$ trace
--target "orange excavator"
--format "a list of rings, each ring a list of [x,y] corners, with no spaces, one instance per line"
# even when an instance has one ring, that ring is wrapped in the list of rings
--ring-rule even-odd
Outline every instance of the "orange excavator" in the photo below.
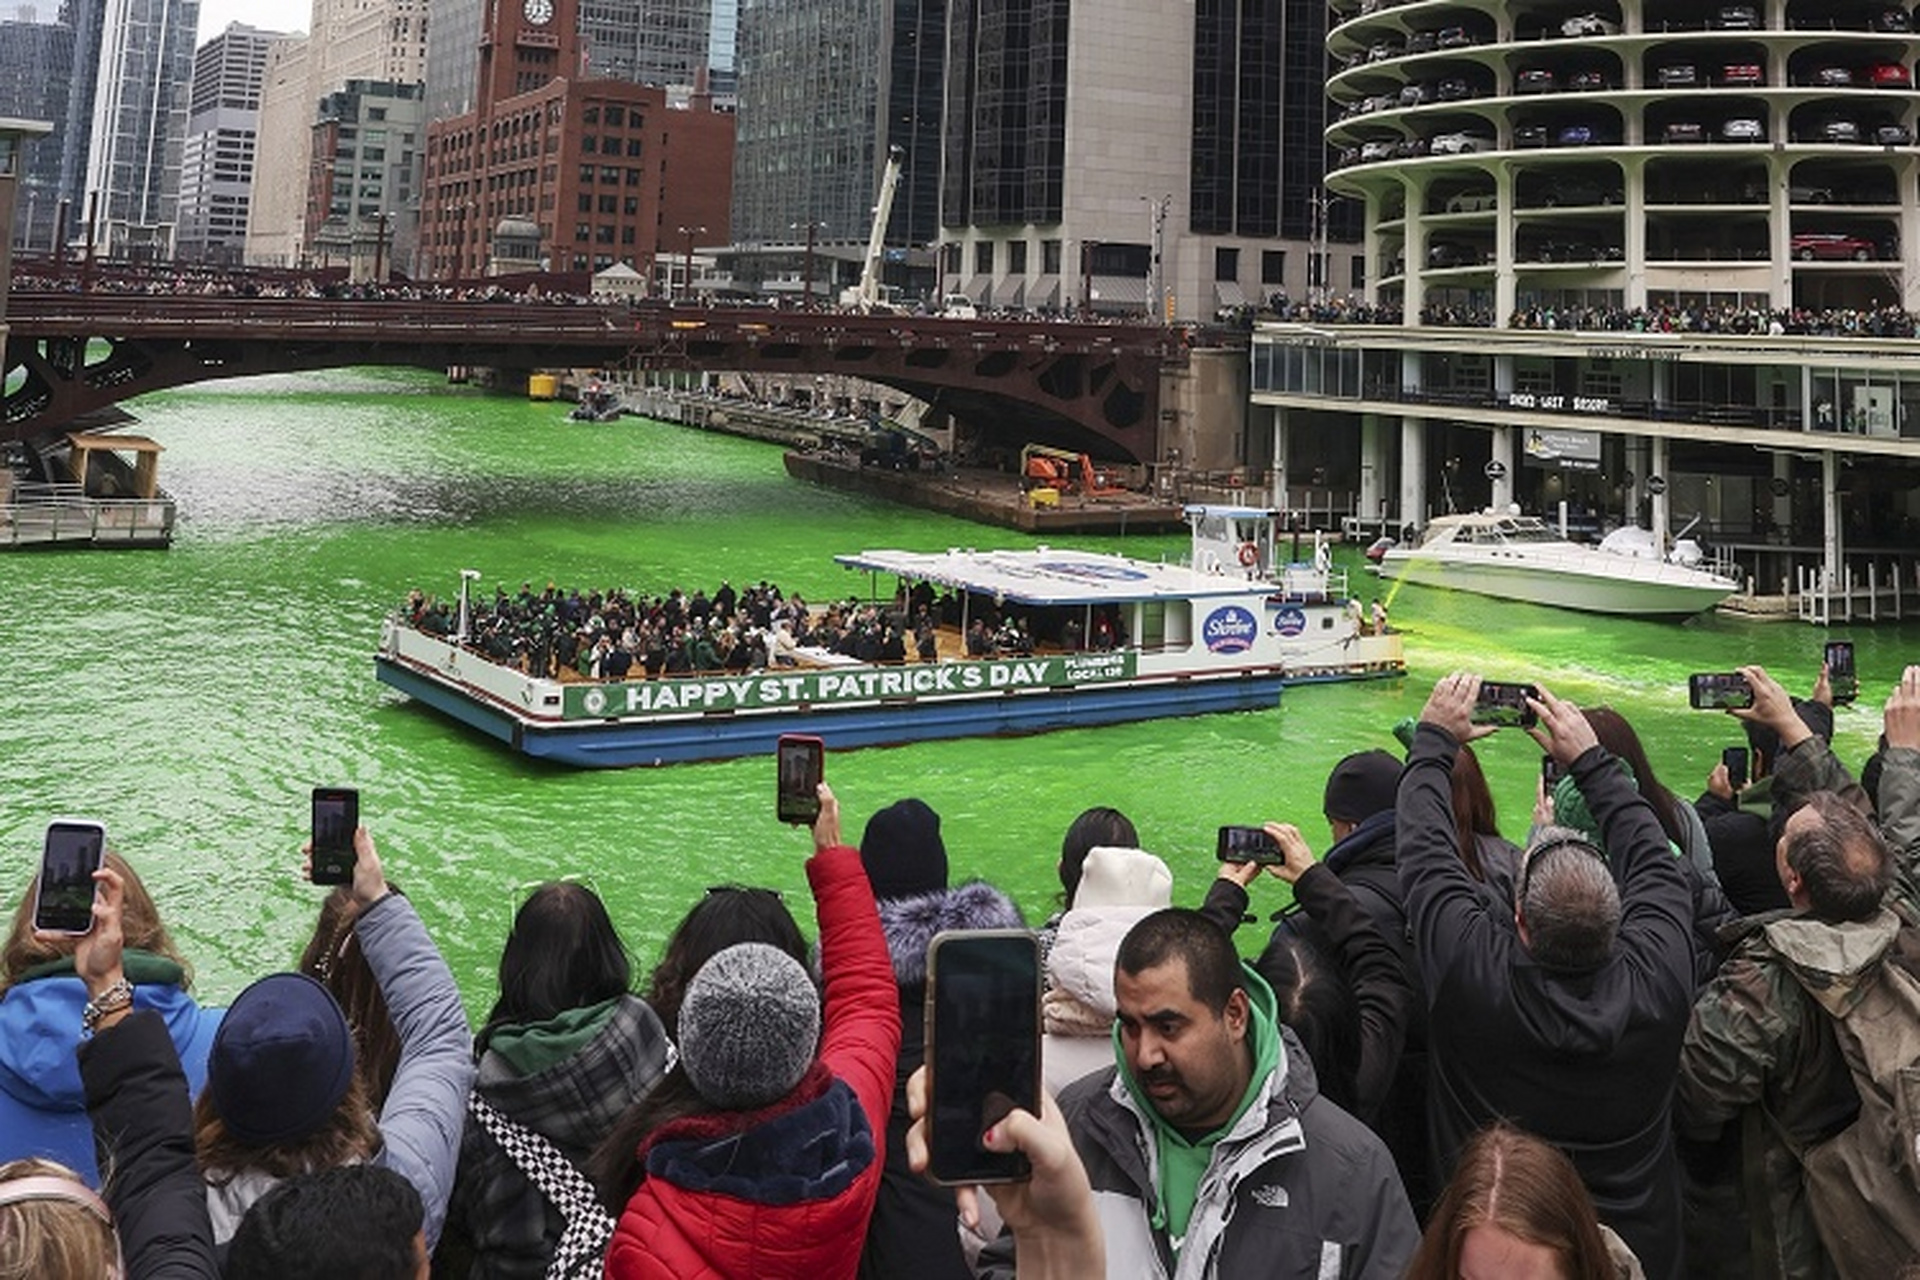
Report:
[[[1063,494],[1078,494],[1092,497],[1117,495],[1125,492],[1124,488],[1108,484],[1106,476],[1096,470],[1089,455],[1030,442],[1021,451],[1021,474],[1023,489],[1051,488]]]

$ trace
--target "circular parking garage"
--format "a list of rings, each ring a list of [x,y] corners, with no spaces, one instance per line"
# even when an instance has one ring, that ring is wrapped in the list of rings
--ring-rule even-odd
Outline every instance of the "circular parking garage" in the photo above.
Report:
[[[1920,287],[1901,252],[1920,241],[1920,151],[1915,150],[1914,21],[1906,7],[1869,0],[1774,0],[1752,4],[1595,4],[1588,0],[1490,6],[1430,0],[1336,0],[1327,44],[1333,61],[1329,188],[1365,201],[1370,277],[1378,301],[1430,319],[1491,325],[1520,308],[1577,299],[1586,305],[1641,307],[1719,296],[1743,306],[1838,307],[1893,304],[1920,311]]]

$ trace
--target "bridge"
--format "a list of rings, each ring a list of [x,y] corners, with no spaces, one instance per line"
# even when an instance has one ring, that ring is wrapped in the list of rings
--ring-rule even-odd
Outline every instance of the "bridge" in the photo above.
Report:
[[[539,369],[634,367],[641,369],[844,375],[867,379],[923,400],[990,441],[1014,446],[1037,439],[1110,459],[1154,460],[1163,371],[1187,365],[1189,332],[1156,326],[1015,321],[567,301],[235,297],[113,292],[22,291],[7,300],[7,385],[0,440],[54,435],[85,415],[149,392],[214,379],[345,366],[491,367],[514,373]]]

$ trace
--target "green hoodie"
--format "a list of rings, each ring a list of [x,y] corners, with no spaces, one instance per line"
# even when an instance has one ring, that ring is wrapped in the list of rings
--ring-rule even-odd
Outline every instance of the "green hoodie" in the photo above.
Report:
[[[535,1075],[571,1057],[600,1033],[623,997],[617,996],[596,1004],[567,1010],[544,1022],[506,1025],[496,1029],[490,1037],[483,1037],[482,1051],[497,1054],[519,1078]]]
[[[1200,1184],[1212,1159],[1213,1148],[1264,1094],[1270,1074],[1287,1071],[1284,1051],[1277,1027],[1276,1002],[1270,987],[1253,969],[1243,963],[1243,977],[1250,1004],[1249,1034],[1253,1053],[1253,1068],[1247,1089],[1229,1120],[1194,1142],[1165,1122],[1138,1086],[1121,1043],[1121,1031],[1117,1021],[1112,1035],[1120,1074],[1139,1111],[1152,1120],[1157,1142],[1159,1180],[1158,1197],[1151,1224],[1175,1242],[1175,1252],[1185,1237]]]

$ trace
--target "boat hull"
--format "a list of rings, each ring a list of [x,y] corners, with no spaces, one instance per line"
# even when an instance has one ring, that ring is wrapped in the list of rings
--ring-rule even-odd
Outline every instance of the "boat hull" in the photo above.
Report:
[[[1159,718],[1268,708],[1277,705],[1287,678],[1281,671],[1142,679],[1132,683],[997,692],[976,697],[886,701],[847,706],[588,721],[545,721],[519,713],[503,701],[396,657],[377,655],[376,676],[383,683],[532,757],[576,767],[606,768],[648,766],[771,754],[781,733],[821,735],[836,749],[971,737],[1028,734]]]
[[[1519,559],[1503,562],[1458,559],[1390,551],[1383,557],[1378,570],[1383,578],[1584,612],[1645,617],[1687,617],[1711,608],[1736,590],[1731,583],[1668,580],[1651,574],[1641,577],[1613,576],[1560,566],[1530,565]]]

